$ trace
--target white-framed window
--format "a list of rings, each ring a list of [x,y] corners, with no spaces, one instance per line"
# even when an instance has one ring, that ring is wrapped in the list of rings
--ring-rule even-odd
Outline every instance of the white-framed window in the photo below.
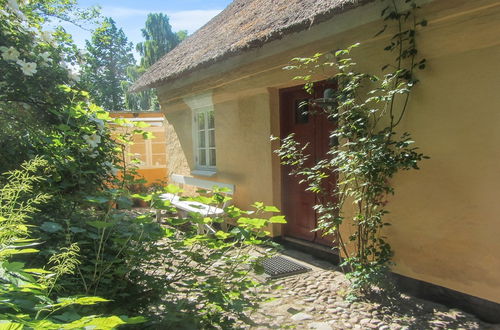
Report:
[[[205,170],[215,170],[216,166],[216,157],[215,134],[215,126],[214,109],[212,105],[207,107],[200,108],[193,111],[193,127],[194,149],[194,154],[196,169]]]

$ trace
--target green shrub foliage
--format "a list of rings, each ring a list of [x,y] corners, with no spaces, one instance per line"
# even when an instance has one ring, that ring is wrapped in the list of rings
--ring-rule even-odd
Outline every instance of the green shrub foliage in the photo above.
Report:
[[[37,206],[48,201],[49,195],[35,192],[35,183],[43,181],[41,177],[35,175],[40,167],[47,166],[47,161],[37,158],[31,161],[23,164],[21,169],[9,172],[4,175],[4,183],[0,189],[0,325],[1,329],[80,329],[86,327],[92,327],[100,329],[113,329],[120,325],[141,323],[145,320],[139,317],[133,318],[113,316],[91,315],[85,316],[85,309],[81,306],[91,306],[110,301],[99,297],[87,296],[55,297],[49,294],[60,276],[72,273],[78,262],[78,249],[75,244],[67,248],[61,253],[52,256],[51,261],[55,265],[50,271],[41,267],[26,267],[25,263],[18,259],[23,256],[31,256],[39,252],[40,242],[31,237],[28,225],[28,220],[37,214]]]
[[[46,31],[41,27],[47,19],[54,16],[67,20],[93,17],[94,12],[75,11],[73,1],[45,0],[18,3],[14,0],[0,0],[0,56],[0,173],[11,171],[0,180],[0,327],[48,329],[115,328],[123,325],[140,323],[139,328],[232,328],[249,321],[245,313],[259,302],[255,289],[262,284],[252,276],[262,271],[259,261],[272,251],[267,243],[265,227],[273,223],[284,223],[283,217],[278,215],[268,218],[262,216],[279,210],[256,202],[251,213],[231,206],[226,208],[224,217],[202,217],[196,214],[179,214],[169,203],[158,196],[163,192],[180,192],[179,188],[169,186],[152,195],[135,195],[130,191],[144,182],[136,179],[134,165],[125,163],[127,146],[134,134],[151,135],[142,131],[143,123],[134,124],[124,119],[111,120],[108,113],[89,102],[89,94],[81,89],[78,75],[73,69],[82,57],[64,30]],[[156,221],[154,213],[145,212],[139,213],[131,209],[133,198],[144,200],[165,213],[161,224]],[[210,193],[204,192],[196,197],[184,197],[220,207],[228,198],[221,189]],[[110,123],[131,128],[124,134],[111,133]],[[128,318],[122,314],[147,316],[148,324],[143,317]],[[225,220],[232,224],[228,230]]]
[[[81,58],[70,38],[62,29],[51,31],[43,30],[41,24],[45,21],[37,8],[51,5],[44,2],[34,2],[21,8],[13,1],[0,1],[4,10],[0,11],[0,172],[18,168],[25,161],[39,155],[48,161],[44,174],[46,191],[54,196],[53,205],[60,205],[58,198],[62,194],[79,198],[81,192],[92,191],[101,187],[112,176],[115,146],[105,122],[108,118],[108,114],[88,101],[88,94],[79,88],[79,76],[69,67],[77,65]],[[54,1],[53,6],[57,5],[59,1]]]
[[[93,295],[97,294],[113,299],[114,303],[102,307],[113,314],[130,313],[148,316],[150,326],[165,328],[233,327],[239,322],[248,322],[245,312],[257,306],[259,299],[256,289],[264,284],[251,276],[263,272],[259,262],[273,252],[275,247],[267,238],[266,227],[273,223],[284,223],[284,216],[277,215],[267,218],[261,215],[279,211],[275,208],[255,203],[251,212],[232,206],[226,208],[226,215],[222,217],[202,217],[198,213],[180,214],[168,201],[159,197],[161,193],[182,191],[178,187],[170,185],[159,192],[148,195],[137,194],[126,197],[112,189],[87,198],[88,207],[75,217],[86,220],[64,226],[46,222],[40,227],[40,235],[44,240],[58,242],[69,239],[78,244],[80,257],[74,272],[67,274],[59,280],[58,292],[68,294],[83,293]],[[219,208],[229,198],[216,188],[213,192],[195,197],[181,197],[187,200],[202,202]],[[138,213],[130,209],[131,197],[145,200],[158,210],[163,210],[162,223],[158,223],[154,212]],[[226,222],[232,223],[231,230],[227,228]],[[120,203],[122,208],[112,208]]]

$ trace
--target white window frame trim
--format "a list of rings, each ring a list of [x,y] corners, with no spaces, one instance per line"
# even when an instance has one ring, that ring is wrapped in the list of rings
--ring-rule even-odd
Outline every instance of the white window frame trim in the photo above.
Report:
[[[212,91],[184,98],[183,101],[190,107],[192,115],[191,119],[193,148],[193,155],[194,169],[190,172],[194,175],[207,176],[215,176],[217,169],[217,143],[214,141],[216,157],[215,166],[203,165],[199,165],[198,154],[199,141],[198,135],[199,129],[195,117],[201,112],[207,113],[211,111],[213,112],[215,122],[215,109],[213,104]],[[210,151],[209,142],[209,131],[207,128],[205,134],[205,139],[207,146],[207,162],[209,162],[209,149]],[[214,132],[216,136],[216,126],[214,121]]]
[[[199,113],[205,113],[205,125],[204,129],[205,133],[205,144],[206,162],[209,163],[210,155],[210,150],[214,148],[216,155],[217,153],[217,146],[214,140],[214,147],[210,147],[209,142],[209,131],[207,123],[208,123],[206,114],[212,112],[215,119],[215,111],[212,105],[208,107],[199,108],[192,111],[192,120],[193,130],[192,128],[194,151],[194,157],[195,171],[202,175],[204,171],[215,172],[217,167],[217,155],[215,157],[215,166],[207,165],[200,165],[199,155],[198,153],[200,148],[199,143],[199,130],[198,126],[197,117]],[[214,124],[214,137],[215,135],[215,122]]]

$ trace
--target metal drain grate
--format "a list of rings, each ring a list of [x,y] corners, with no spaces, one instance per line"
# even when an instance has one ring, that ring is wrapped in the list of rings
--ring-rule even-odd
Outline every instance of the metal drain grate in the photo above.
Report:
[[[311,270],[311,269],[302,265],[280,256],[277,256],[266,259],[261,263],[264,268],[264,272],[272,278],[276,278],[288,276],[303,273]]]

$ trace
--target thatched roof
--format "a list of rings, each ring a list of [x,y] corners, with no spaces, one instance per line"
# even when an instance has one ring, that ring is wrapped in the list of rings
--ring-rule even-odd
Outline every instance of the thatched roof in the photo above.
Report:
[[[154,64],[140,77],[132,87],[131,91],[138,91],[158,86],[198,69],[205,67],[245,51],[259,47],[271,41],[279,39],[288,34],[305,30],[311,26],[327,20],[341,13],[374,0],[234,0],[228,7],[192,35]]]

